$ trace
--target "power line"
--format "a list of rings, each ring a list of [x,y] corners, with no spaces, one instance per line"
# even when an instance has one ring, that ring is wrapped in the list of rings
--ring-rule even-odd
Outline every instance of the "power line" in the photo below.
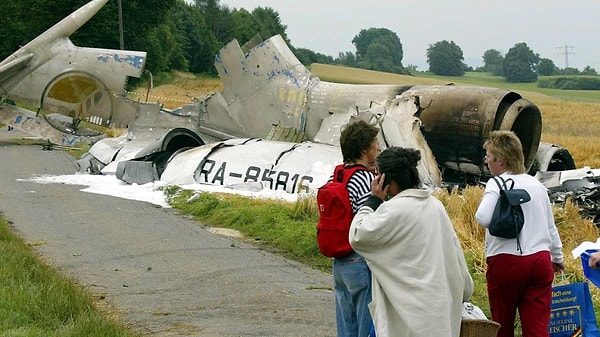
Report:
[[[569,48],[575,48],[574,46],[570,46],[565,43],[565,45],[560,47],[555,47],[558,49],[565,50],[557,54],[562,55],[564,55],[565,61],[565,68],[568,68],[568,56],[570,55],[574,55],[575,53],[569,51]]]

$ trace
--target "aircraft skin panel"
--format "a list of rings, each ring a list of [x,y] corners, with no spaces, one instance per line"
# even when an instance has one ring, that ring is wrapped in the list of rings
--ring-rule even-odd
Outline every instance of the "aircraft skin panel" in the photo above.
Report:
[[[0,94],[6,94],[7,90],[1,84],[17,73],[23,70],[31,60],[34,56],[33,52],[25,55],[19,56],[15,58],[11,61],[4,63],[0,68]]]
[[[381,132],[388,147],[395,146],[414,148],[419,150],[421,154],[421,160],[417,166],[421,180],[425,185],[432,186],[437,186],[441,184],[442,180],[441,174],[438,167],[436,159],[421,131],[422,123],[416,116],[420,108],[417,103],[417,98],[411,94],[404,93],[392,101],[381,124]]]
[[[169,131],[168,129],[159,128],[157,129],[148,130],[145,132],[125,133],[123,138],[126,139],[127,143],[119,149],[112,161],[101,171],[105,174],[114,174],[118,162],[137,158],[137,154],[144,150],[149,145],[160,138],[163,135]]]
[[[561,147],[551,143],[540,142],[538,148],[534,164],[528,172],[532,176],[541,171],[562,171],[575,170],[577,167],[573,158],[567,149]],[[598,179],[590,175],[591,179],[598,181]]]
[[[408,88],[406,87],[391,85],[360,85],[340,84],[319,81],[311,88],[308,94],[308,99],[307,108],[310,113],[307,118],[305,132],[308,139],[314,139],[321,129],[323,121],[331,115],[340,114],[349,114],[357,115],[361,113],[383,114],[385,111],[384,107],[388,105],[391,100]]]
[[[173,184],[184,185],[196,184],[197,183],[194,178],[194,173],[200,162],[216,147],[225,145],[230,146],[234,146],[238,144],[242,144],[248,140],[247,138],[241,139],[234,138],[223,142],[216,142],[193,148],[182,152],[172,158],[161,176],[161,181]]]
[[[90,154],[106,166],[115,159],[116,155],[129,141],[129,140],[126,134],[117,137],[111,138],[106,138],[101,140],[97,142],[92,146],[88,152]]]
[[[263,188],[290,193],[313,190],[324,184],[330,176],[334,166],[342,160],[338,147],[322,144],[306,142],[296,144],[287,142],[269,141],[254,139],[232,139],[227,141],[205,145],[185,151],[172,158],[161,177],[161,182],[184,185],[193,184],[204,184],[238,188],[253,188],[259,183]],[[311,156],[312,160],[306,160],[307,155]]]
[[[241,183],[249,181],[260,181],[263,177],[266,178],[278,156],[283,152],[288,151],[296,145],[295,143],[272,141],[267,141],[256,138],[252,138],[234,146],[226,145],[216,148],[198,164],[193,175],[197,183],[221,184],[225,184],[225,179],[237,179],[236,182]],[[243,151],[230,151],[234,147],[243,148]]]
[[[269,131],[271,124],[275,123],[285,127],[294,127],[299,131],[303,131],[303,123],[306,119],[306,88],[313,77],[291,52],[280,36],[276,36],[260,43],[245,55],[236,40],[231,42],[221,49],[215,60],[215,65],[223,84],[224,89],[222,95],[227,104],[227,110],[229,117],[236,121],[236,125],[241,128],[240,132],[232,132],[239,135],[243,134],[250,137],[265,137]],[[255,113],[260,113],[260,119],[256,118]]]
[[[105,137],[104,133],[97,136],[83,136],[62,131],[50,124],[46,119],[41,116],[36,116],[36,114],[28,110],[20,108],[16,106],[4,103],[0,103],[0,123],[22,130],[30,134],[35,135],[44,140],[53,139],[54,143],[65,146],[77,146],[83,143],[91,144]]]
[[[340,113],[332,114],[323,119],[317,134],[312,138],[316,142],[338,146],[339,146],[340,142],[339,140],[342,127],[347,124],[348,124],[351,118],[355,117],[355,113],[349,112],[347,113]]]
[[[156,153],[163,152],[175,153],[183,147],[196,146],[204,142],[196,133],[188,129],[180,127],[175,128],[161,127],[150,127],[148,128],[138,128],[125,133],[115,139],[104,139],[100,141],[101,145],[94,144],[89,152],[100,161],[106,165],[99,170],[104,174],[116,174],[120,162],[136,159]],[[107,162],[106,158],[110,155],[113,158]],[[100,147],[98,151],[93,151],[96,147]],[[81,170],[87,170],[87,167],[81,167]]]
[[[242,126],[238,124],[237,120],[233,119],[230,109],[235,110],[241,110],[239,103],[227,102],[224,98],[221,93],[214,93],[209,98],[200,102],[193,103],[187,106],[198,106],[195,110],[200,112],[200,128],[205,128],[217,130],[225,134],[228,134],[234,137],[241,137],[245,132]]]
[[[177,110],[172,111],[162,110],[159,105],[151,103],[142,103],[132,102],[136,108],[135,117],[131,122],[129,130],[138,133],[153,129],[160,128],[168,130],[177,127],[181,127],[196,131],[200,123],[198,113],[198,107],[196,104],[194,113],[187,113]]]
[[[264,187],[276,190],[282,190],[285,185],[285,192],[291,193],[308,192],[313,192],[325,184],[331,175],[336,165],[342,162],[342,156],[338,146],[308,142],[302,142],[292,150],[283,154],[272,168],[272,180],[267,184],[263,183]]]
[[[207,109],[213,127],[225,129],[236,136],[265,137],[273,123],[285,127],[293,127],[307,135],[307,139],[312,140],[319,130],[323,120],[331,114],[363,111],[367,111],[374,106],[382,105],[410,87],[391,85],[353,85],[322,82],[308,71],[296,58],[279,35],[275,35],[244,54],[236,40],[226,45],[216,57],[215,64],[224,87],[222,94],[226,107],[227,116],[236,122],[232,124],[226,119],[213,118],[211,112],[216,110],[214,107]],[[207,103],[210,107],[211,101],[216,97],[210,97]],[[255,117],[255,113],[260,113],[260,120]]]

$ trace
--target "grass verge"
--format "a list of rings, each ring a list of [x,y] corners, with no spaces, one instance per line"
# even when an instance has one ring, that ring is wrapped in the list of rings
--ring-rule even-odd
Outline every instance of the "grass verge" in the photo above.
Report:
[[[318,218],[315,196],[308,194],[300,197],[296,203],[271,200],[262,200],[236,195],[196,192],[175,187],[168,187],[164,190],[171,205],[209,226],[235,229],[242,233],[246,239],[270,251],[275,252],[312,267],[330,273],[331,260],[322,256],[317,247],[316,236],[316,225]],[[461,242],[475,285],[475,290],[471,302],[479,306],[490,317],[485,276],[486,263],[485,258],[484,237],[485,231],[474,221],[474,215],[483,193],[483,187],[469,187],[463,190],[449,193],[445,190],[435,192],[446,208]],[[583,241],[596,239],[600,234],[597,227],[590,221],[582,218],[576,206],[567,201],[563,207],[554,207],[556,222],[563,242],[566,265],[565,276],[569,282],[584,281],[580,260],[571,258],[570,251]],[[595,287],[590,287],[596,310],[600,310],[600,291]]]
[[[0,336],[23,337],[51,336],[56,337],[131,337],[136,336],[115,320],[109,318],[95,307],[91,294],[71,280],[63,276],[50,266],[44,264],[31,247],[13,234],[9,224],[4,218],[0,217],[0,277]]]

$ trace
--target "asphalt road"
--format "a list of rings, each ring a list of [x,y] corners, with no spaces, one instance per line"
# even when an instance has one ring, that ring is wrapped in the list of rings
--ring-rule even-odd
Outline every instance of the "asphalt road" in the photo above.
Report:
[[[99,306],[113,312],[128,326],[144,336],[335,336],[335,318],[331,276],[267,252],[233,237],[211,234],[206,226],[177,214],[175,209],[162,208],[143,202],[83,192],[78,186],[58,184],[41,184],[21,180],[44,174],[53,175],[73,174],[77,171],[76,159],[61,151],[45,151],[38,145],[16,145],[9,139],[19,137],[17,132],[0,130],[0,210],[11,223],[16,233],[27,242],[36,242],[35,248],[46,261],[87,288],[99,301]]]

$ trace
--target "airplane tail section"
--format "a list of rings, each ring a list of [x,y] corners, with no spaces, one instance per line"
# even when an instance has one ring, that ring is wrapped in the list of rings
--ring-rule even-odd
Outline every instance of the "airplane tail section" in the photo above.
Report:
[[[74,45],[68,37],[89,20],[109,0],[93,0],[76,11],[18,50],[0,63],[0,95],[9,100],[34,106],[34,116],[52,113],[57,113],[70,118],[73,126],[78,126],[81,121],[105,127],[126,127],[134,122],[136,117],[135,102],[125,99],[125,85],[128,77],[141,77],[146,58],[146,52],[79,47]],[[45,133],[32,127],[25,131],[38,135]],[[77,128],[72,128],[73,135],[79,135]],[[49,139],[54,142],[60,143],[63,139]],[[15,127],[22,128],[24,124],[16,123]]]

